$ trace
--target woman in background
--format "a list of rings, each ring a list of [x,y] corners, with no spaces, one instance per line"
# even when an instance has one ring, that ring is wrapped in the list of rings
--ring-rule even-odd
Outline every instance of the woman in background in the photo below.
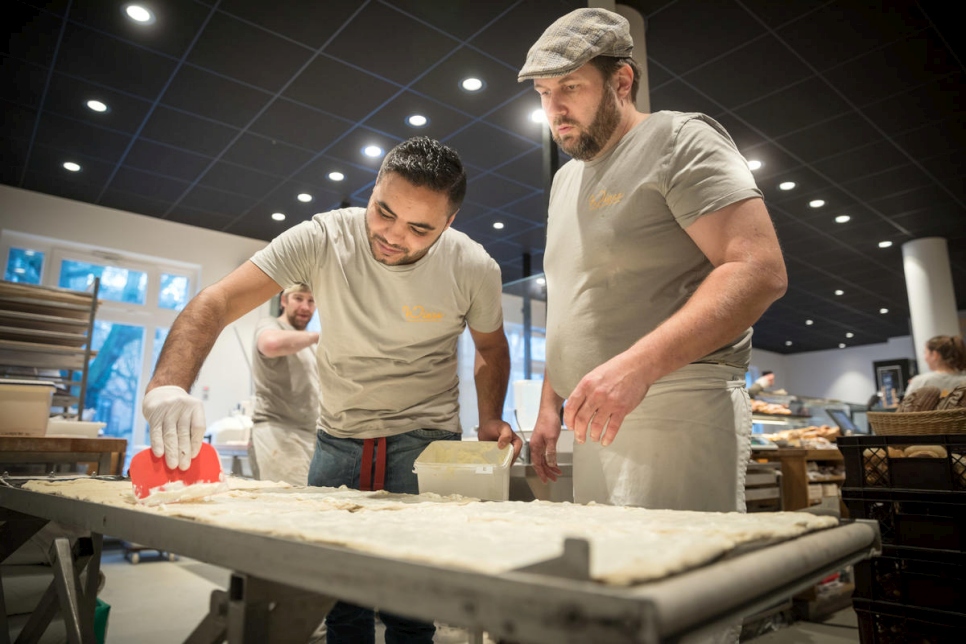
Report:
[[[957,386],[966,384],[966,345],[961,337],[955,336],[935,336],[926,342],[925,360],[931,371],[911,378],[906,389],[906,395],[923,386],[934,386],[939,388],[945,395]]]

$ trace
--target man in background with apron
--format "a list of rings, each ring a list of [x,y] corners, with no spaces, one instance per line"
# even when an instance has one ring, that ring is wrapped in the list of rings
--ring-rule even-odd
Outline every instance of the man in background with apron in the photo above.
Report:
[[[255,388],[253,426],[248,449],[253,476],[259,480],[282,481],[294,485],[307,486],[309,466],[314,455],[320,386],[315,350],[320,334],[305,330],[316,310],[315,300],[308,286],[302,282],[284,289],[280,301],[282,312],[278,317],[261,319],[256,327],[253,357],[253,376]]]

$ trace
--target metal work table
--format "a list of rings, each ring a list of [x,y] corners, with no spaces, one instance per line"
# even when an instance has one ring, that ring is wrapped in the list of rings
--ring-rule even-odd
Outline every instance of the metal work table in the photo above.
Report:
[[[481,638],[484,629],[492,637],[524,642],[665,642],[749,615],[816,582],[826,574],[876,553],[880,547],[876,522],[856,522],[801,536],[790,541],[741,550],[715,563],[658,581],[628,587],[608,586],[588,580],[589,558],[587,541],[569,539],[560,558],[503,574],[484,574],[365,554],[348,549],[253,534],[135,510],[70,499],[0,485],[1,560],[9,554],[12,534],[53,520],[93,532],[93,552],[84,553],[96,574],[101,534],[109,535],[173,552],[235,571],[228,592],[214,591],[210,611],[188,642],[252,642],[293,641],[310,633],[337,598],[413,617],[467,627]],[[92,619],[93,597],[75,589],[72,611],[79,626],[74,641],[85,641],[85,620]],[[59,594],[61,604],[70,600],[70,587]],[[76,571],[68,569],[63,576],[76,580]]]

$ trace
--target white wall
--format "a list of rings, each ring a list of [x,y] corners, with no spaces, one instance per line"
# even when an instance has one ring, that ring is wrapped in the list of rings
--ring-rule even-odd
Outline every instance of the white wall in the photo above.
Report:
[[[791,394],[813,397],[833,399],[856,404],[865,404],[876,389],[872,362],[897,358],[915,359],[915,353],[911,336],[903,336],[890,339],[887,343],[795,354],[787,356],[756,349],[752,351],[751,364],[763,370],[770,369],[776,372],[776,387],[785,389]]]
[[[244,262],[256,251],[265,246],[265,242],[52,196],[0,185],[0,237],[7,230],[87,244],[104,249],[169,259],[201,266],[200,289],[214,282]],[[204,402],[208,423],[225,416],[242,400],[251,396],[251,378],[247,360],[257,319],[270,313],[267,304],[231,324],[219,337],[202,369],[193,391],[199,397],[204,387],[208,387],[208,399]],[[143,420],[138,414],[134,440],[143,440]]]

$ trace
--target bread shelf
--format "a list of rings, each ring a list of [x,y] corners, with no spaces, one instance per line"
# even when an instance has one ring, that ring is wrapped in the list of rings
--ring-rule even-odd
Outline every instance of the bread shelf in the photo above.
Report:
[[[74,405],[79,411],[86,396],[88,370],[91,359],[97,354],[91,348],[92,331],[98,304],[99,279],[95,279],[90,293],[57,288],[0,281],[0,375],[13,378],[53,381],[57,387],[51,408],[65,415],[74,415],[69,411]],[[79,395],[73,395],[74,388],[79,388]]]

